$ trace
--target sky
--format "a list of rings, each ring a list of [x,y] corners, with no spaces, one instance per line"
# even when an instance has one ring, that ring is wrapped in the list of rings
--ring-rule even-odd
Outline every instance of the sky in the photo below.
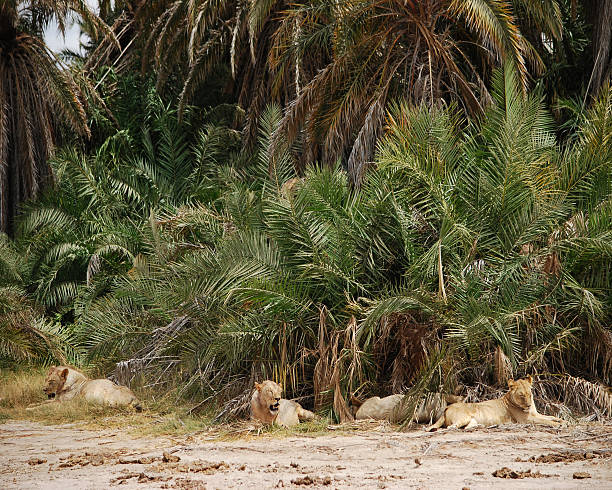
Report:
[[[51,23],[45,31],[45,35],[44,38],[47,45],[52,51],[59,52],[65,49],[69,49],[75,51],[80,51],[79,46],[79,39],[81,34],[79,24],[74,24],[67,29],[63,38],[60,32],[59,32],[55,23]],[[86,0],[88,5],[95,11],[97,11],[97,0]]]
[[[79,38],[81,33],[78,25],[75,24],[65,31],[65,38],[63,38],[56,25],[50,25],[45,32],[45,41],[48,47],[55,52],[59,52],[65,49],[68,49],[79,52]]]

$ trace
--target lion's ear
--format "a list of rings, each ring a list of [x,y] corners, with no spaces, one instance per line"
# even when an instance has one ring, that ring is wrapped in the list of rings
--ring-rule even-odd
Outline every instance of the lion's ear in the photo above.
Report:
[[[511,379],[509,379],[508,382],[508,387],[511,388],[515,385],[515,381]]]
[[[533,384],[533,379],[532,375],[529,375],[527,378],[528,382],[531,384]]]
[[[65,380],[67,377],[69,373],[69,369],[68,368],[64,368],[60,374],[61,377]]]
[[[255,388],[260,392],[262,388],[262,385],[259,383],[255,382]]]

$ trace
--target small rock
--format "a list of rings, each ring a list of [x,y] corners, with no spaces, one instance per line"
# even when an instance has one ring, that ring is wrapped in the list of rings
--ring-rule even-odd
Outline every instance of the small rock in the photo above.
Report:
[[[573,479],[584,479],[591,478],[591,474],[587,472],[575,472],[573,475]]]
[[[422,462],[420,458],[415,458],[414,461],[417,466],[423,465],[422,464]]]

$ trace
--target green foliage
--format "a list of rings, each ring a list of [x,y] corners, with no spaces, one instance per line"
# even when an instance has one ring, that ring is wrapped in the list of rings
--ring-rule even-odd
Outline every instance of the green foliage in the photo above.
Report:
[[[94,155],[66,149],[55,157],[56,189],[30,205],[21,222],[19,240],[1,254],[0,271],[6,284],[18,284],[51,313],[59,313],[63,330],[88,361],[108,370],[121,361],[128,372],[160,388],[184,381],[183,393],[235,403],[257,378],[272,377],[282,382],[291,395],[313,395],[316,408],[332,408],[329,393],[339,389],[345,395],[360,387],[377,393],[403,389],[436,390],[460,382],[495,381],[494,353],[499,346],[514,374],[563,371],[611,381],[610,319],[612,155],[610,90],[606,89],[580,126],[580,132],[571,144],[560,146],[538,93],[525,96],[512,68],[495,74],[491,93],[494,101],[480,121],[465,121],[454,106],[433,109],[399,100],[388,113],[385,134],[378,142],[375,165],[357,191],[339,166],[309,166],[302,178],[294,174],[300,145],[277,144],[273,137],[283,119],[280,107],[272,106],[262,113],[258,144],[253,154],[239,152],[241,135],[231,128],[239,114],[224,106],[179,123],[175,109],[150,96],[143,130],[122,130],[108,138]]]

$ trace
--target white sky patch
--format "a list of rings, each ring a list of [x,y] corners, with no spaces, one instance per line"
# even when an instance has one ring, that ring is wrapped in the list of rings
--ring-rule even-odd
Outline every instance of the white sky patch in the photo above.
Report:
[[[46,29],[44,37],[46,43],[50,50],[58,53],[66,49],[77,52],[80,52],[80,43],[81,31],[78,24],[74,24],[67,29],[66,30],[64,38],[57,28],[57,25],[51,25]]]
[[[75,22],[68,25],[65,32],[65,36],[63,36],[57,27],[57,23],[53,22],[46,28],[44,35],[44,39],[50,50],[58,53],[65,49],[68,49],[77,52],[81,52],[80,45],[81,40],[87,43],[87,38],[81,31],[79,24]],[[95,0],[87,0],[87,3],[96,13],[98,9],[98,2]]]

